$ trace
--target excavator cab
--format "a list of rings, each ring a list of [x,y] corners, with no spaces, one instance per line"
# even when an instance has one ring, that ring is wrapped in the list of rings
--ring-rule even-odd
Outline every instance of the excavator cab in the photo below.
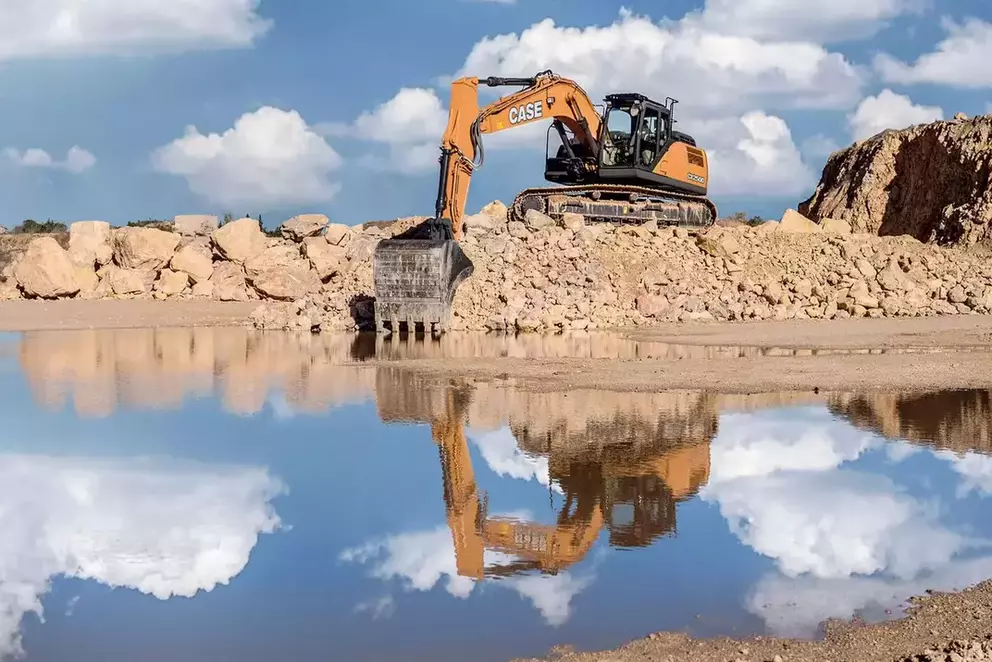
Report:
[[[675,101],[670,98],[666,105],[659,104],[640,94],[626,93],[606,96],[607,107],[602,125],[599,178],[609,181],[621,180],[626,183],[643,184],[645,179],[650,181],[657,163],[663,155],[672,137],[672,111]]]

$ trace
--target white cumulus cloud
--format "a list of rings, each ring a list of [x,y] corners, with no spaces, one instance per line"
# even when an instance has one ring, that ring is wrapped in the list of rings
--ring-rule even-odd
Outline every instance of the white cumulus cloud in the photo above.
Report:
[[[227,583],[244,569],[260,534],[276,531],[281,522],[269,503],[284,487],[263,469],[213,466],[154,459],[98,459],[0,454],[0,617],[0,657],[21,652],[20,624],[25,613],[43,614],[42,600],[51,579],[61,576],[92,580],[111,586],[132,589],[164,600],[174,596],[189,597]]]
[[[856,140],[866,139],[888,129],[901,129],[917,124],[943,119],[943,110],[939,107],[914,104],[909,97],[895,93],[888,88],[877,95],[865,98],[848,118],[848,122],[852,136]]]
[[[95,156],[88,151],[78,146],[74,146],[68,150],[65,159],[60,161],[55,159],[46,151],[38,148],[29,148],[22,151],[14,147],[10,147],[3,150],[4,157],[10,162],[19,167],[30,168],[42,168],[64,170],[74,174],[79,174],[93,167],[97,161]]]
[[[690,14],[679,21],[656,21],[624,9],[610,25],[562,26],[547,18],[519,32],[486,37],[474,45],[456,74],[438,79],[443,85],[460,76],[527,76],[548,69],[578,82],[596,103],[611,92],[635,91],[662,101],[670,95],[681,100],[677,110],[678,128],[693,135],[713,155],[713,194],[801,194],[815,182],[785,122],[772,111],[776,109],[817,108],[848,108],[859,100],[864,74],[838,53],[831,52],[814,42],[790,38],[775,39],[717,30],[701,18],[731,7],[722,4],[708,8],[709,14]],[[431,89],[405,88],[389,101],[365,113],[348,125],[336,125],[336,132],[389,144],[389,156],[367,160],[405,172],[422,172],[437,169],[437,147],[446,122],[445,102]],[[527,148],[544,151],[549,123],[536,123],[484,137],[485,148]],[[514,91],[481,89],[482,104]],[[758,4],[751,3],[749,12],[757,12]]]
[[[485,38],[475,44],[457,75],[492,76],[526,76],[548,69],[577,81],[596,100],[609,93],[623,91],[641,92],[662,101],[668,95],[681,99],[684,119],[702,112],[724,116],[746,112],[754,108],[816,107],[821,108],[845,107],[857,99],[863,76],[840,53],[832,53],[815,43],[798,41],[765,41],[737,35],[729,35],[702,28],[695,19],[658,23],[624,9],[611,25],[578,27],[559,26],[549,17],[516,34],[510,33]]]
[[[342,157],[296,112],[266,106],[254,112],[244,114],[224,134],[212,133],[205,135],[192,126],[188,127],[184,136],[156,150],[152,155],[153,166],[159,171],[184,177],[193,192],[211,201],[227,205],[285,205],[324,202],[334,198],[341,185],[331,180],[330,175],[342,165]]]
[[[707,0],[701,19],[702,24],[712,29],[729,34],[738,34],[761,38],[803,39],[822,42],[839,41],[870,36],[886,25],[887,21],[901,15],[921,12],[926,4],[921,0],[806,0],[800,3],[793,0]]]
[[[387,146],[386,155],[368,154],[361,159],[361,163],[372,168],[409,174],[419,174],[430,171],[435,171],[439,168],[440,143],[448,121],[448,111],[434,90],[426,88],[404,87],[393,97],[371,110],[362,113],[351,123],[330,123],[318,125],[317,130],[326,135],[358,139]]]
[[[711,180],[709,194],[758,195],[799,195],[816,184],[816,177],[804,161],[802,155],[793,140],[789,127],[781,118],[754,111],[744,115],[735,122],[718,122],[714,125],[721,127],[720,131],[713,131],[714,124],[702,124],[695,136],[700,145],[709,148]],[[727,144],[736,136],[740,136],[734,144]]]
[[[199,50],[248,46],[271,27],[271,21],[261,18],[257,12],[261,0],[99,0],[7,0],[0,3],[0,60],[44,56],[72,56],[88,54],[145,54],[155,51]]]
[[[801,147],[801,151],[807,156],[816,158],[829,156],[842,148],[840,144],[831,137],[820,134],[816,134],[804,140]]]
[[[986,64],[992,60],[992,23],[977,19],[969,19],[961,24],[945,18],[943,25],[947,35],[937,46],[935,51],[921,55],[914,63],[906,63],[884,53],[875,58],[875,67],[887,82],[904,84],[929,83],[967,88],[981,88],[992,87],[992,71]]]

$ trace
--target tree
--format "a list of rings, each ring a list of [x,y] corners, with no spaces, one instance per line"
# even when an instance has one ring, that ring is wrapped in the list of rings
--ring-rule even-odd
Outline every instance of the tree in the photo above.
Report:
[[[37,234],[66,233],[68,229],[65,223],[60,222],[49,219],[43,223],[39,223],[32,219],[26,219],[23,223],[13,228],[11,233],[18,234]]]

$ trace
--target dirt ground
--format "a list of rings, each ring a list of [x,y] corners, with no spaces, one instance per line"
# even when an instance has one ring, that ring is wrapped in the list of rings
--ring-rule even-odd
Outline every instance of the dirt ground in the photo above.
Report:
[[[72,330],[76,329],[196,326],[220,326],[245,324],[258,302],[240,303],[236,302],[131,300],[61,300],[57,301],[12,301],[0,302],[0,331]]]

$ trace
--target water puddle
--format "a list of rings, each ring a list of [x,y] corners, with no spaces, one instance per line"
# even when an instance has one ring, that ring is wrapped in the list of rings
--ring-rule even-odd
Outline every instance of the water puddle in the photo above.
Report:
[[[885,619],[898,616],[907,597],[929,589],[952,590],[992,577],[992,391],[725,394],[702,391],[621,394],[597,389],[531,393],[503,382],[477,385],[425,378],[401,367],[360,361],[391,352],[372,337],[372,353],[351,338],[321,339],[231,329],[34,332],[3,341],[0,397],[7,425],[0,448],[0,659],[129,661],[134,659],[489,660],[544,654],[557,644],[600,650],[662,629],[702,636],[764,634],[816,638],[825,618]],[[476,339],[456,351],[549,351]]]
[[[352,341],[351,355],[354,360],[454,359],[523,358],[547,359],[574,358],[627,360],[642,359],[750,359],[772,357],[925,354],[988,352],[986,347],[943,347],[930,344],[890,348],[804,348],[800,347],[670,343],[632,338],[610,332],[571,332],[559,334],[492,335],[452,333],[439,337],[408,335],[381,336],[364,333]]]

